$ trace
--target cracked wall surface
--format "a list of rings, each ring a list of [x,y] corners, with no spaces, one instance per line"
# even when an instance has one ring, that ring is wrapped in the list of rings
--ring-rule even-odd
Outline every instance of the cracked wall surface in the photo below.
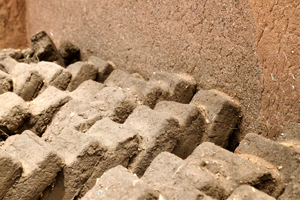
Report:
[[[18,0],[0,0],[0,48],[26,48],[28,45],[27,35],[26,22],[26,10],[25,1],[23,0],[22,1]]]
[[[46,30],[57,45],[63,39],[68,39],[81,48],[83,60],[92,54],[107,60],[113,60],[119,68],[123,68],[132,72],[138,72],[147,78],[155,71],[183,72],[193,75],[202,89],[216,88],[239,100],[243,106],[243,119],[239,128],[242,131],[234,133],[238,141],[248,132],[256,132],[272,138],[281,133],[283,126],[289,122],[297,122],[299,114],[299,48],[299,2],[290,0],[284,1],[276,0],[272,1],[254,0],[242,1],[204,0],[198,1],[192,0],[178,1],[180,0],[150,1],[130,0],[126,1],[66,0],[41,1],[27,0],[28,36],[40,30]]]
[[[298,122],[300,119],[300,54],[300,2],[296,0],[288,0],[284,1],[276,0],[272,1],[254,0],[252,2],[254,16],[256,21],[257,39],[257,50],[263,70],[264,78],[264,89],[262,95],[261,108],[261,114],[263,122],[264,136],[271,137],[278,135],[282,132],[282,128],[290,122]]]

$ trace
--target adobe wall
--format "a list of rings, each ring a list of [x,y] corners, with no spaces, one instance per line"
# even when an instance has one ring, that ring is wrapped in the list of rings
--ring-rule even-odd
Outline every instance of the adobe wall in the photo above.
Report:
[[[257,34],[257,50],[261,65],[263,69],[264,79],[264,89],[262,95],[261,108],[261,114],[264,125],[264,135],[268,137],[273,135],[275,133],[280,133],[283,126],[287,125],[290,122],[300,122],[300,37],[300,2],[297,0],[277,0],[271,1],[257,0],[253,0],[253,12],[255,19]]]
[[[80,47],[84,58],[90,55],[96,55],[106,60],[113,60],[119,68],[123,68],[133,72],[138,72],[147,78],[155,71],[184,72],[193,75],[199,83],[199,87],[205,89],[216,88],[239,100],[243,106],[243,121],[240,127],[242,132],[238,139],[248,132],[260,133],[271,138],[281,133],[283,126],[289,122],[298,122],[300,106],[299,98],[300,86],[299,51],[300,47],[299,12],[299,4],[297,0],[249,0],[243,1],[203,0],[199,1],[189,0],[181,1],[177,0],[151,1],[130,0],[126,1],[120,0],[111,1],[107,0],[63,0],[41,1],[27,0],[28,35],[31,35],[40,30],[46,30],[57,45],[63,39],[68,39]]]
[[[27,31],[26,26],[26,9],[25,0],[0,0],[0,47],[1,49],[6,48],[24,48],[28,47]]]

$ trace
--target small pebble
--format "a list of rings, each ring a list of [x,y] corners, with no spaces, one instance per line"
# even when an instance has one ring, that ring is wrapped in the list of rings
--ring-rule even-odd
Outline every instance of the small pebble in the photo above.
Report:
[[[97,193],[97,197],[98,196],[102,194],[102,191],[100,189]]]

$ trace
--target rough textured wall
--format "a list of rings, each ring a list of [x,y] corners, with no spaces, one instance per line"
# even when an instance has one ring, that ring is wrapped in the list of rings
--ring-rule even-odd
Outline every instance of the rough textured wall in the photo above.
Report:
[[[276,0],[272,1],[258,0],[253,0],[252,4],[255,18],[256,19],[257,41],[257,50],[264,73],[264,89],[262,94],[261,113],[264,123],[264,136],[271,137],[275,134],[281,133],[283,126],[287,125],[290,122],[298,122],[300,119],[300,28],[300,0]]]
[[[0,0],[0,48],[26,48],[28,45],[27,33],[26,24],[26,11],[25,0]]]
[[[57,45],[61,39],[69,39],[79,46],[83,51],[84,58],[90,55],[96,55],[115,62],[119,68],[124,68],[132,72],[138,72],[147,78],[155,71],[184,72],[191,74],[195,77],[200,87],[206,89],[215,88],[227,93],[241,102],[244,114],[241,126],[242,133],[239,138],[250,131],[261,133],[271,138],[281,132],[281,125],[297,118],[300,103],[296,103],[297,86],[299,65],[299,55],[296,47],[299,43],[299,31],[294,23],[299,21],[299,15],[296,20],[297,7],[288,7],[290,2],[272,0],[247,0],[243,1],[233,0],[226,1],[222,0],[186,0],[182,1],[176,0],[153,1],[131,0],[126,1],[120,0],[111,1],[107,0],[63,0],[41,1],[27,0],[27,11],[29,35],[41,30],[46,30],[52,37]],[[282,32],[281,28],[284,24],[289,24]],[[296,87],[291,90],[291,82]],[[296,6],[296,1],[290,1]],[[270,78],[274,76],[276,82]],[[295,49],[292,54],[292,45]]]

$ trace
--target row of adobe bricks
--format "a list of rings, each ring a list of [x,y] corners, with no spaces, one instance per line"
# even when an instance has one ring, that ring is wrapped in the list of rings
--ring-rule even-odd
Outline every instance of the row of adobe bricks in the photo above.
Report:
[[[12,165],[0,165],[11,172],[2,180],[1,196],[6,199],[72,199],[76,196],[81,197],[91,188],[104,171],[120,164],[128,168],[134,173],[141,176],[154,158],[161,152],[169,151],[185,159],[199,143],[206,141],[211,141],[224,147],[228,145],[228,138],[235,128],[239,120],[240,105],[224,94],[217,91],[200,91],[195,95],[196,84],[191,76],[155,72],[150,80],[146,81],[136,74],[132,75],[117,69],[112,64],[95,57],[89,58],[87,62],[76,62],[65,68],[60,59],[50,61],[32,62],[36,57],[40,60],[45,59],[45,55],[51,58],[58,58],[60,55],[50,39],[44,32],[40,32],[34,37],[33,54],[26,55],[27,51],[23,51],[23,60],[28,64],[18,62],[10,56],[4,56],[0,62],[2,80],[0,100],[3,106],[0,116],[1,138],[5,141],[1,148],[4,158],[3,163],[10,161]]]
[[[29,195],[28,199],[32,199],[33,192],[28,187],[36,189],[35,183],[41,188],[35,195],[43,194],[44,198],[57,199],[50,195],[57,195],[64,187],[63,199],[71,199],[81,191],[82,194],[94,184],[96,179],[107,169],[120,164],[129,168],[135,173],[141,176],[155,156],[164,151],[169,151],[183,158],[187,157],[197,145],[204,141],[213,141],[226,146],[229,136],[236,124],[225,124],[226,120],[231,121],[238,116],[224,105],[235,109],[231,99],[225,99],[223,94],[216,91],[201,91],[196,94],[190,104],[184,104],[172,101],[163,101],[163,99],[180,98],[179,93],[175,96],[172,90],[172,83],[175,89],[184,82],[190,88],[194,87],[176,75],[157,73],[153,76],[162,76],[167,79],[161,78],[153,82],[168,88],[163,97],[159,96],[159,103],[152,109],[144,105],[138,105],[147,97],[139,98],[139,94],[134,89],[135,84],[126,88],[107,86],[123,79],[124,75],[140,82],[144,81],[118,69],[114,71],[104,84],[90,80],[84,81],[78,88],[71,92],[60,90],[50,84],[33,100],[27,102],[15,93],[11,92],[6,92],[0,95],[0,100],[3,106],[0,118],[3,136],[10,136],[0,148],[8,152],[13,151],[22,153],[17,158],[27,158],[40,169],[46,170],[48,179],[37,172],[33,166],[29,167],[30,173],[18,180],[19,185],[15,183],[5,194],[4,199],[24,198]],[[219,104],[219,110],[214,112],[215,123],[209,123],[209,119],[204,111],[205,102]],[[56,173],[64,167],[56,179],[56,184],[63,183],[62,185],[51,186],[51,192],[43,191],[55,179]],[[24,66],[24,70],[31,70],[31,65],[17,64],[17,67]],[[57,64],[41,62],[37,66],[53,66]],[[214,129],[224,118],[224,124],[220,130]],[[36,163],[40,163],[53,169],[43,169]],[[52,150],[53,146],[58,154],[54,160]],[[48,164],[50,161],[54,165],[56,159],[56,168]],[[34,143],[38,143],[41,147],[37,150]],[[30,181],[30,185],[25,184],[24,180]],[[50,144],[51,148],[47,148],[45,142]],[[28,176],[37,178],[38,180],[29,179]],[[83,70],[86,63],[81,63]],[[227,137],[221,130],[226,130]],[[23,133],[20,135],[11,136],[18,133]],[[27,191],[25,194],[17,191]],[[157,94],[150,93],[150,97]],[[203,106],[200,110],[196,106]],[[44,153],[48,149],[50,154]],[[52,177],[48,174],[52,170]],[[220,113],[221,109],[226,115]],[[113,83],[110,79],[116,79]],[[44,186],[40,179],[44,180]]]
[[[231,194],[244,195],[247,190],[265,198],[265,194],[247,186],[233,192],[239,185],[248,184],[274,197],[280,196],[286,187],[287,192],[296,185],[291,176],[298,166],[299,156],[295,147],[272,142],[251,133],[245,139],[253,142],[242,144],[235,155],[221,148],[227,146],[229,137],[236,128],[240,118],[240,105],[225,94],[214,90],[207,91],[201,90],[195,94],[196,82],[189,76],[156,72],[147,82],[136,74],[132,75],[117,69],[112,64],[93,56],[86,62],[76,62],[66,67],[57,59],[52,62],[19,63],[9,57],[5,57],[0,63],[2,78],[0,101],[3,105],[0,115],[1,137],[5,141],[0,148],[0,199],[72,199],[76,198],[97,199],[113,198],[118,199],[196,199],[206,198],[225,199]],[[40,55],[51,55],[50,58],[56,58],[60,55],[47,35],[42,32],[42,37],[33,37],[35,42],[31,59],[48,60]],[[270,163],[251,155],[241,158],[245,152],[262,157]],[[47,43],[55,49],[47,53],[42,53],[52,48],[45,48]],[[278,158],[270,156],[278,147]],[[283,160],[281,156],[290,153],[291,156]],[[105,175],[101,176],[106,170],[111,169]],[[293,189],[291,195],[298,191]],[[265,143],[267,148],[262,152]],[[254,146],[260,142],[261,146]]]
[[[120,165],[109,170],[102,175],[97,181],[95,185],[81,200],[104,199],[186,199],[196,200],[200,199],[207,200],[219,199],[236,200],[298,200],[300,196],[300,142],[299,138],[300,128],[300,124],[290,124],[277,142],[275,142],[253,133],[249,133],[241,142],[238,148],[233,153],[210,142],[205,142],[199,145],[187,159],[182,159],[173,154],[166,152],[162,152],[154,159],[141,178],[138,177],[129,170]]]
[[[40,195],[40,199],[72,199],[71,195],[77,194],[77,198],[81,197],[96,183],[94,187],[82,199],[200,199],[225,199],[230,195],[229,199],[260,199],[293,199],[297,199],[300,193],[299,188],[300,163],[299,138],[299,124],[291,125],[277,142],[271,141],[255,134],[248,134],[234,153],[228,151],[212,143],[205,142],[200,145],[184,160],[171,153],[163,152],[154,157],[148,155],[170,150],[163,147],[159,149],[159,139],[156,132],[156,142],[147,136],[155,126],[144,128],[139,127],[149,125],[149,113],[145,112],[143,119],[133,116],[142,111],[136,109],[123,124],[118,124],[107,118],[97,121],[90,129],[83,133],[70,128],[64,128],[60,134],[40,138],[30,131],[25,131],[21,135],[9,137],[1,148],[1,172],[5,172],[4,178],[1,183],[2,188],[7,190],[3,199],[37,199]],[[154,159],[149,167],[145,167],[146,171],[139,180],[136,174],[144,164],[148,164]],[[133,119],[139,122],[136,127],[129,126],[126,122]],[[70,117],[76,115],[69,111]],[[138,132],[145,129],[146,133]],[[111,168],[102,176],[103,172]],[[152,142],[154,146],[147,145]],[[167,133],[160,130],[160,133]]]

